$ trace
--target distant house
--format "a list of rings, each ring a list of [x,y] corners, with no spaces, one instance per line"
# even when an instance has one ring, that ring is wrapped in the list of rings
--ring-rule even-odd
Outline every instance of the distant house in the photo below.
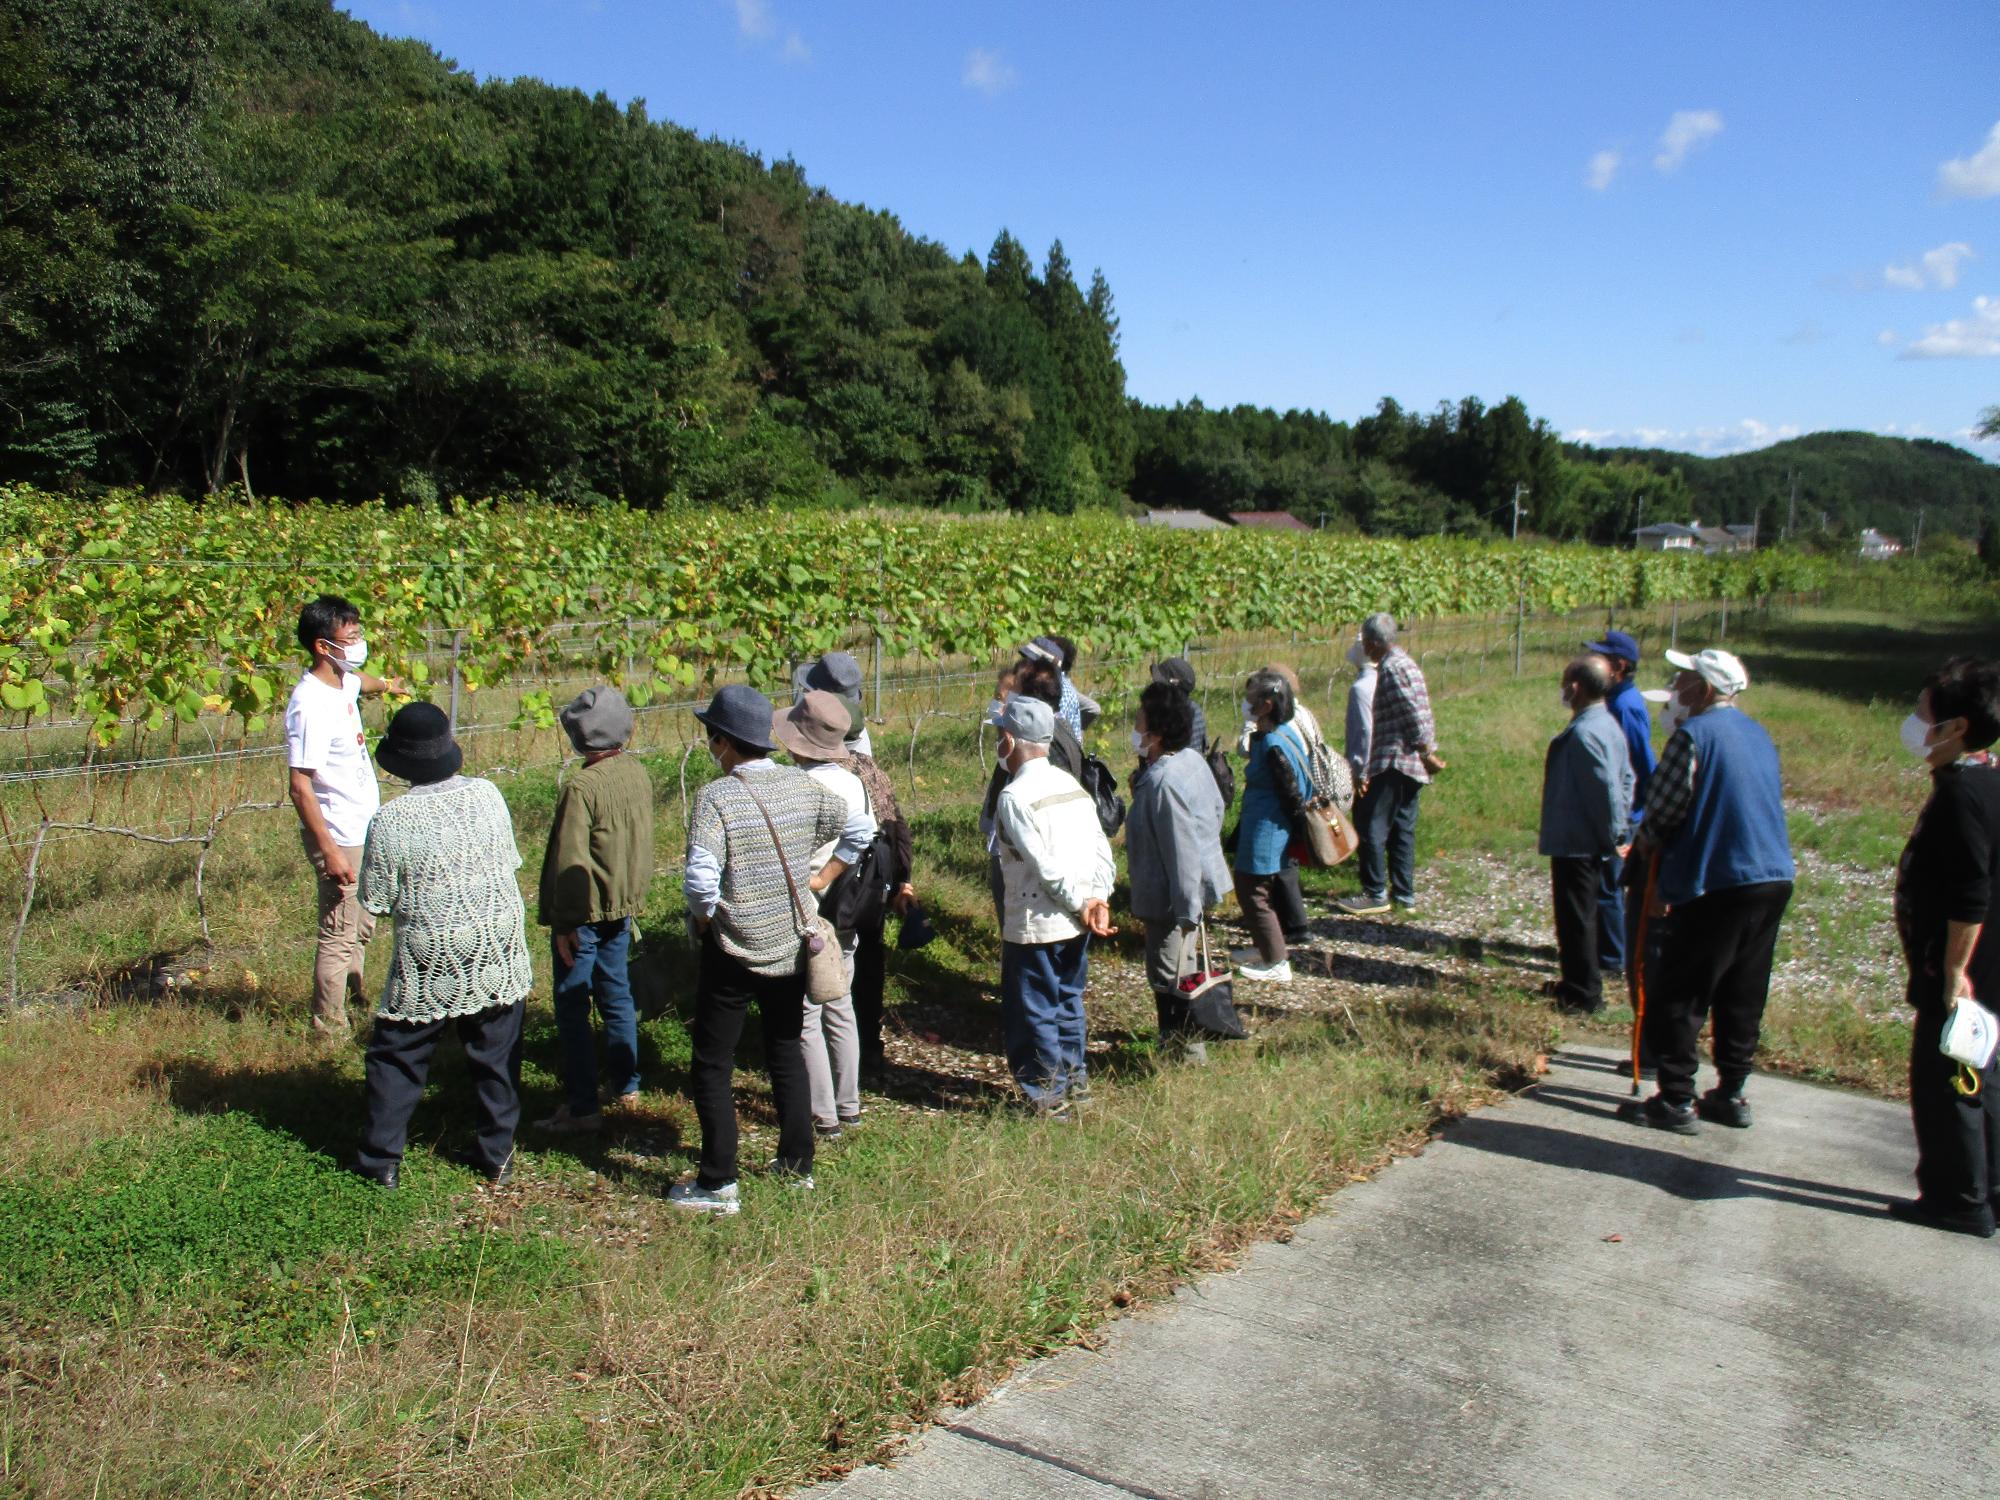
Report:
[[[1862,559],[1879,561],[1893,558],[1902,552],[1903,546],[1899,541],[1873,528],[1866,528],[1861,532],[1859,554]]]
[[[1197,509],[1151,509],[1142,519],[1142,523],[1173,529],[1192,530],[1225,529],[1227,524]]]
[[[1707,554],[1716,555],[1751,550],[1753,545],[1754,528],[1718,527],[1704,527],[1697,521],[1693,526],[1698,535],[1697,545]]]
[[[1315,529],[1289,512],[1283,511],[1253,511],[1230,514],[1230,522],[1238,527],[1311,533]]]
[[[1665,551],[1693,551],[1700,543],[1700,535],[1696,528],[1681,523],[1663,522],[1638,528],[1635,533],[1635,546],[1640,550]]]
[[[1756,523],[1745,525],[1729,525],[1724,528],[1731,536],[1736,538],[1740,549],[1745,550],[1754,550],[1758,544],[1758,528]]]

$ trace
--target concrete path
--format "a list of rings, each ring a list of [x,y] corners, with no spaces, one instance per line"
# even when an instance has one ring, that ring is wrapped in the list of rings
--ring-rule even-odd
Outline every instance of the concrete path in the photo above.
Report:
[[[921,1438],[892,1469],[866,1469],[816,1493],[841,1500],[1091,1500],[1259,1496],[1876,1496],[2000,1492],[2000,1244],[1902,1226],[1885,1216],[1886,1200],[1912,1192],[1913,1141],[1902,1107],[1780,1079],[1754,1079],[1755,1129],[1679,1137],[1619,1123],[1612,1113],[1629,1092],[1611,1053],[1578,1048],[1560,1055],[1543,1088],[1457,1124],[1422,1154],[1338,1194],[1286,1244],[1261,1245],[1237,1272],[1204,1279],[1161,1307],[1118,1323],[1102,1351],[1066,1353],[1029,1367],[989,1399]]]

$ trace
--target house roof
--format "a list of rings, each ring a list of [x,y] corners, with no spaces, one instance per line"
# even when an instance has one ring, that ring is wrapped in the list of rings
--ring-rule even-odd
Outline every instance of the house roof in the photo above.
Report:
[[[1230,522],[1237,526],[1259,529],[1288,530],[1311,533],[1314,528],[1287,511],[1251,511],[1230,513]]]
[[[1878,545],[1901,546],[1900,542],[1895,538],[1874,528],[1870,527],[1863,530],[1861,537],[1862,545]]]
[[[1742,539],[1754,539],[1757,532],[1756,524],[1729,524],[1724,529],[1729,533]]]
[[[1705,545],[1723,548],[1734,549],[1741,539],[1729,529],[1720,527],[1701,527],[1695,532]]]
[[[1652,524],[1638,528],[1635,534],[1641,536],[1683,536],[1692,538],[1701,535],[1698,530],[1682,523],[1670,522]]]
[[[1151,510],[1141,519],[1143,523],[1175,529],[1201,530],[1208,529],[1226,529],[1225,523],[1202,511],[1185,509],[1156,509]]]

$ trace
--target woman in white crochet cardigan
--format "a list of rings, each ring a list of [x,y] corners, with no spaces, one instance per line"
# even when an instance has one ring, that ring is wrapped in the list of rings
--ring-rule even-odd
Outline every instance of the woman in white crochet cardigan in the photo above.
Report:
[[[377,750],[376,761],[385,770],[412,783],[407,793],[382,807],[370,829],[360,873],[359,899],[366,911],[395,918],[393,953],[366,1057],[367,1127],[354,1170],[388,1188],[396,1188],[411,1115],[422,1097],[433,1051],[448,1026],[457,1029],[474,1082],[478,1114],[477,1147],[463,1159],[497,1186],[511,1176],[513,1139],[520,1112],[518,1085],[523,1004],[533,982],[516,871],[521,863],[507,806],[492,782],[458,775],[463,759],[444,714],[433,705],[413,702],[397,712]]]

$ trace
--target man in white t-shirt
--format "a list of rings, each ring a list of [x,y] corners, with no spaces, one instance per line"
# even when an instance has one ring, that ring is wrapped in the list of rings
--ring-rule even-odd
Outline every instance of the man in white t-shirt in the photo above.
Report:
[[[357,608],[339,596],[322,595],[303,608],[297,634],[312,663],[291,694],[285,720],[291,798],[300,818],[303,844],[318,876],[318,930],[312,1022],[315,1031],[335,1038],[349,1034],[348,992],[361,999],[364,947],[373,933],[373,918],[357,902],[357,877],[367,833],[380,800],[374,765],[367,751],[358,702],[361,694],[408,693],[401,678],[380,679],[359,672],[367,653]]]

